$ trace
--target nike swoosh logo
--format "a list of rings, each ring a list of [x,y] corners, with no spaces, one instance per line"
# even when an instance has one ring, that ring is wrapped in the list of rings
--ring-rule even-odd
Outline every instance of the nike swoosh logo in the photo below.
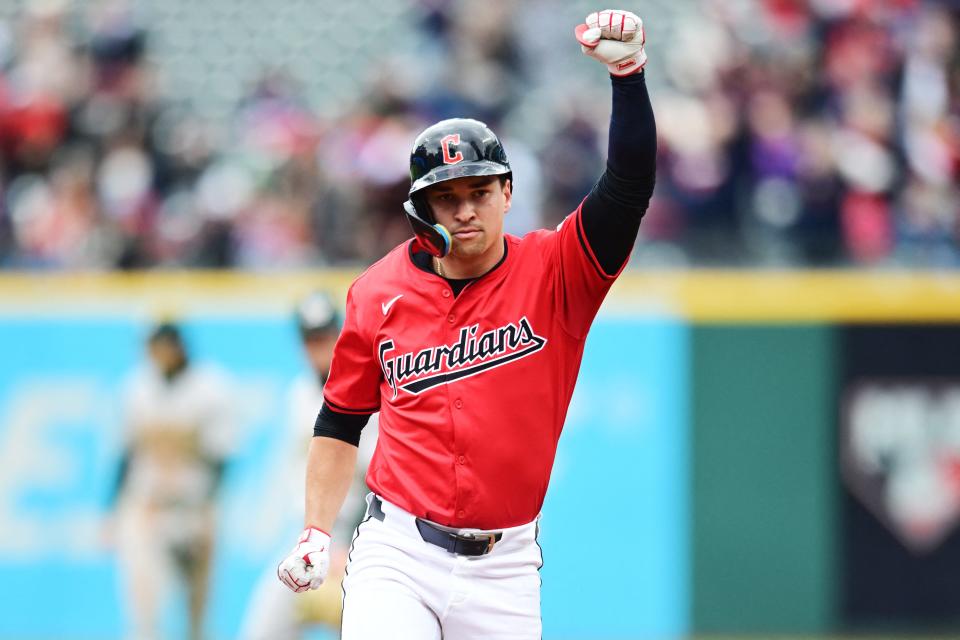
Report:
[[[389,301],[381,304],[382,311],[384,316],[386,316],[390,309],[396,301],[403,297],[403,294],[400,294],[395,297]]]

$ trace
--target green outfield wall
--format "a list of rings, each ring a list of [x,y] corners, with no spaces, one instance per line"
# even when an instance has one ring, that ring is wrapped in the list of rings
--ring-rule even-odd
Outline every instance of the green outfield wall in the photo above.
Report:
[[[699,325],[693,328],[691,351],[691,484],[692,626],[701,632],[818,632],[832,628],[837,578],[835,544],[837,489],[834,480],[833,429],[835,373],[833,331],[825,325]]]

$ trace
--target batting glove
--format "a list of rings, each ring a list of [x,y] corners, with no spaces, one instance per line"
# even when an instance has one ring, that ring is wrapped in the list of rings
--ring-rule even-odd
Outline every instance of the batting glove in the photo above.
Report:
[[[289,556],[278,565],[277,573],[280,581],[293,591],[297,593],[318,588],[324,582],[330,563],[330,547],[331,537],[326,533],[313,527],[309,527],[303,531],[298,543]]]
[[[644,50],[645,36],[642,20],[634,13],[620,10],[605,10],[589,14],[585,20],[585,24],[578,25],[574,31],[583,53],[607,65],[609,71],[612,75],[621,77],[640,72],[646,63],[647,57]]]

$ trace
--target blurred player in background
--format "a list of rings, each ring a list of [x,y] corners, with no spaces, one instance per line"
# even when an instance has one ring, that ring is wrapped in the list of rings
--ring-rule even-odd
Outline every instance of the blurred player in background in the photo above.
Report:
[[[233,403],[225,376],[213,366],[192,363],[178,325],[163,322],[151,331],[147,342],[147,361],[130,375],[124,390],[124,448],[118,482],[116,506],[116,538],[123,581],[122,596],[128,600],[132,637],[139,639],[163,637],[160,621],[175,582],[186,590],[189,615],[189,638],[202,638],[215,523],[215,502],[223,471],[236,436],[232,408]]]
[[[271,563],[255,588],[239,636],[245,640],[286,640],[299,637],[306,624],[320,624],[335,629],[339,628],[342,605],[340,585],[347,556],[347,542],[364,514],[367,488],[364,480],[366,469],[376,444],[376,415],[364,432],[359,449],[359,461],[352,485],[334,527],[340,544],[333,546],[329,578],[321,588],[308,594],[294,594],[277,581],[276,566]],[[286,428],[279,436],[283,439],[283,472],[286,476],[290,509],[297,522],[296,530],[303,518],[304,496],[304,479],[308,447],[313,434],[311,427],[323,403],[323,386],[329,374],[334,347],[342,326],[342,317],[329,296],[322,292],[315,292],[303,299],[296,307],[295,320],[309,367],[292,382],[287,395],[288,417]],[[288,539],[284,539],[284,550],[277,552],[278,556],[285,552]]]

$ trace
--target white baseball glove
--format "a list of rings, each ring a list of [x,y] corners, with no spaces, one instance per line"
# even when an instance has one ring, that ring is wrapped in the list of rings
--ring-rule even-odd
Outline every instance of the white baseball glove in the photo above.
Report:
[[[318,588],[325,580],[330,563],[330,536],[321,530],[310,527],[303,531],[297,545],[293,549],[289,556],[278,565],[277,573],[280,581],[293,591],[297,593]]]
[[[647,57],[644,50],[645,36],[642,20],[634,13],[621,10],[605,10],[589,14],[585,20],[585,24],[578,25],[574,31],[583,53],[607,65],[609,72],[615,76],[624,76],[640,72],[646,63]]]

